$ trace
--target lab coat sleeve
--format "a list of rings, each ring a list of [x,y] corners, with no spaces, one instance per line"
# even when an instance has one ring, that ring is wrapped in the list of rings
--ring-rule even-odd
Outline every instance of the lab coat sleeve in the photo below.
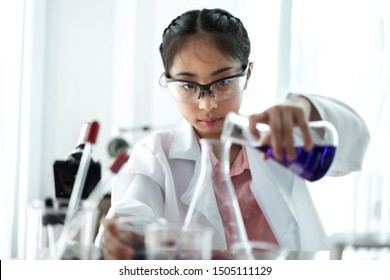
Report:
[[[145,146],[141,144],[135,146],[133,151],[127,164],[120,172],[117,177],[113,186],[111,194],[111,206],[107,214],[106,218],[111,218],[115,216],[145,216],[154,217],[161,216],[163,205],[163,196],[160,182],[164,177],[158,160],[156,160],[155,155]],[[103,226],[100,226],[99,231],[95,240],[95,245],[102,248],[104,245],[103,239],[105,230]]]
[[[125,167],[120,172],[112,189],[112,198],[111,203],[114,205],[125,197],[129,198],[131,192],[136,195],[139,193],[161,192],[160,187],[164,185],[164,174],[161,162],[158,156],[149,149],[148,146],[141,142],[136,144]]]
[[[298,94],[307,97],[318,111],[322,119],[328,121],[334,125],[338,133],[339,143],[337,148],[336,157],[328,174],[331,176],[342,176],[352,172],[361,170],[365,154],[369,144],[370,138],[370,134],[365,122],[355,110],[346,104],[336,99],[319,95],[307,94]],[[294,95],[293,93],[288,96]]]

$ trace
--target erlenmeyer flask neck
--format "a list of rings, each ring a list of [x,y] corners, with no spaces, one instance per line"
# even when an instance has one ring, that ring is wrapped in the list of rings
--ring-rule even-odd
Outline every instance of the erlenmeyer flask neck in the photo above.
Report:
[[[202,163],[205,162],[215,163],[218,162],[223,162],[224,158],[223,157],[223,145],[221,141],[210,139],[201,139],[200,141],[201,147],[201,151]]]
[[[212,177],[216,172],[222,176],[224,172],[228,180],[229,176],[230,156],[230,146],[226,143],[224,143],[218,140],[210,139],[202,139],[200,140],[202,155],[201,153],[202,163],[202,169],[212,170]],[[207,170],[203,171],[207,173]]]
[[[247,238],[244,224],[242,219],[241,212],[230,176],[229,163],[230,148],[227,144],[217,140],[205,139],[201,139],[201,170],[196,185],[186,218],[185,223],[187,226],[191,223],[199,223],[199,213],[203,214],[203,218],[213,225],[217,232],[225,238],[225,248],[230,246],[233,242],[246,242]]]

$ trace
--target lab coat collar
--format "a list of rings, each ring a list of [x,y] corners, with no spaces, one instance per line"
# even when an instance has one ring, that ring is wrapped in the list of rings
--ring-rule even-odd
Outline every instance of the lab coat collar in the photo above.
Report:
[[[191,124],[184,119],[178,130],[173,140],[169,153],[169,158],[192,160],[197,161],[200,157],[200,147],[194,130]]]

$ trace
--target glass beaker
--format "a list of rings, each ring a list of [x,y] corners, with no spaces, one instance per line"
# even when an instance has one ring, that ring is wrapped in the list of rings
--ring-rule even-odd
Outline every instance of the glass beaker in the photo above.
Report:
[[[335,156],[338,143],[338,135],[336,130],[332,124],[326,121],[317,121],[308,123],[310,133],[312,138],[313,146],[309,152],[304,149],[303,137],[301,129],[297,126],[293,128],[293,137],[296,156],[294,160],[288,160],[285,155],[282,160],[276,160],[273,154],[273,150],[271,146],[265,139],[269,139],[272,132],[268,125],[260,123],[255,126],[258,131],[261,139],[256,139],[249,130],[249,118],[230,111],[226,118],[221,138],[222,142],[239,144],[256,148],[270,158],[274,159],[280,164],[301,177],[309,181],[316,181],[324,177],[330,168]]]
[[[93,243],[96,231],[98,218],[98,209],[91,205],[83,205],[77,209],[78,217],[77,221],[78,225],[71,230],[70,234],[72,238],[67,239],[65,251],[61,255],[59,254],[58,241],[61,235],[64,225],[66,214],[68,210],[68,200],[58,200],[53,203],[53,200],[47,199],[46,200],[38,199],[30,202],[28,206],[26,234],[25,259],[72,259],[95,260],[101,258],[101,251]]]
[[[236,243],[232,244],[231,249],[232,259],[243,260],[252,259],[259,260],[285,260],[289,252],[285,249],[280,248],[276,245],[271,243],[259,241],[249,241],[249,243]],[[252,254],[248,259],[248,247]]]
[[[119,239],[124,243],[130,246],[135,250],[135,254],[133,259],[145,259],[145,233],[146,229],[149,225],[156,224],[162,225],[167,223],[166,219],[147,216],[121,216],[115,220],[115,224],[116,224],[119,230]]]
[[[231,244],[238,242],[247,242],[248,240],[245,227],[236,195],[233,184],[230,178],[230,145],[226,145],[219,140],[205,139],[200,139],[201,149],[201,168],[192,199],[184,222],[183,232],[193,224],[204,224],[214,229],[212,247],[216,250],[228,250]]]
[[[183,225],[180,223],[155,223],[147,226],[145,232],[145,239],[146,255],[147,259],[154,260],[210,260],[212,255],[212,229],[206,226],[192,223],[183,230]]]

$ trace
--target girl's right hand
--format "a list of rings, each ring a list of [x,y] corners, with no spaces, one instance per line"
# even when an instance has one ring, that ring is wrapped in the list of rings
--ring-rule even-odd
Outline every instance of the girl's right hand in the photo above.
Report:
[[[119,238],[120,233],[118,228],[115,223],[115,218],[111,219],[106,219],[104,222],[105,231],[104,240],[105,246],[104,244],[104,249],[103,253],[104,259],[111,260],[128,260],[133,258],[135,254],[135,250],[131,247],[123,243]]]

